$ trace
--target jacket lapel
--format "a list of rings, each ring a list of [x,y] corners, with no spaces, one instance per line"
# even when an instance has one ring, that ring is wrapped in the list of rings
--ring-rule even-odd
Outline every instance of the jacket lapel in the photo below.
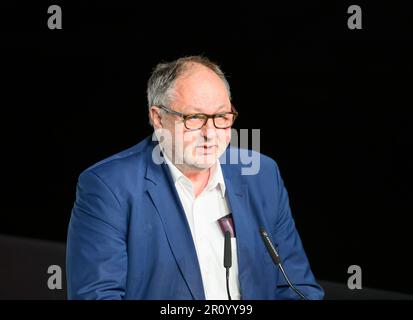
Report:
[[[205,298],[200,269],[195,247],[185,213],[174,185],[168,168],[165,163],[157,164],[163,158],[158,157],[155,161],[152,158],[152,149],[148,154],[148,165],[146,174],[146,178],[151,181],[147,190],[160,217],[173,255],[186,283],[189,288],[194,299],[199,300],[204,300]]]
[[[238,267],[238,275],[242,299],[251,299],[254,295],[254,287],[253,279],[257,276],[254,272],[253,267],[256,261],[254,250],[257,237],[256,231],[254,227],[253,218],[249,209],[247,184],[243,184],[239,176],[235,171],[236,169],[228,165],[222,165],[222,168],[224,176],[229,204],[231,209],[236,232]]]

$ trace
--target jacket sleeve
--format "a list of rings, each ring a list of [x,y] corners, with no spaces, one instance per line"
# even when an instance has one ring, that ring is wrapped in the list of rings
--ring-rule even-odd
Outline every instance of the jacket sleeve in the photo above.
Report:
[[[292,284],[311,300],[323,299],[324,295],[323,289],[318,285],[312,272],[299,235],[296,228],[291,212],[288,195],[276,163],[274,161],[276,180],[276,189],[275,206],[277,209],[277,217],[273,231],[273,237],[282,261],[284,269]],[[290,289],[280,270],[279,273],[277,287],[277,296],[281,299],[301,299],[292,289]]]
[[[89,170],[81,174],[77,185],[76,200],[73,208],[68,230],[67,249],[67,286],[69,299],[123,299],[125,292],[127,265],[126,238],[126,214],[116,196],[100,177],[94,172]]]

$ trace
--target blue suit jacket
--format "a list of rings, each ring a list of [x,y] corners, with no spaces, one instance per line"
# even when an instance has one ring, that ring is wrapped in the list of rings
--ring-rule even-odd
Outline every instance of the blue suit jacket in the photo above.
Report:
[[[202,280],[196,252],[187,220],[166,164],[156,164],[152,159],[152,152],[157,143],[148,138],[133,147],[106,159],[85,170],[79,177],[77,193],[68,231],[67,252],[67,266],[68,298],[73,299],[205,299]],[[228,148],[221,158],[223,175],[226,183],[227,195],[232,212],[236,231],[240,289],[243,299],[298,299],[297,295],[289,288],[271,259],[260,236],[259,227],[264,226],[277,246],[284,263],[284,267],[292,282],[311,299],[322,299],[323,291],[314,278],[291,215],[287,193],[275,162],[260,153],[260,169],[257,175],[241,175],[241,164],[230,164],[228,154],[241,150]]]

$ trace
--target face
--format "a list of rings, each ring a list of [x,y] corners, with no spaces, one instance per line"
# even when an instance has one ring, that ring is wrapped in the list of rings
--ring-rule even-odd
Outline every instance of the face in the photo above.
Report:
[[[231,129],[216,129],[213,123],[213,119],[209,119],[205,126],[198,130],[192,131],[185,128],[183,121],[181,117],[164,112],[155,107],[151,107],[151,114],[155,129],[163,133],[164,140],[162,145],[169,159],[182,171],[194,170],[198,171],[207,169],[214,165],[219,157],[225,150],[231,139]],[[231,111],[231,105],[225,85],[221,79],[212,71],[202,65],[197,65],[176,80],[173,92],[173,98],[168,108],[186,115],[198,113],[213,114]]]

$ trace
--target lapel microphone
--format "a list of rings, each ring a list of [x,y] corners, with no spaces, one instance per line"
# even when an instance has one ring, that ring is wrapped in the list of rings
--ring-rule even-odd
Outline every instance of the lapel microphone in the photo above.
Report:
[[[232,215],[230,214],[218,220],[221,230],[224,235],[224,257],[223,264],[226,271],[226,286],[227,290],[228,300],[232,300],[231,298],[229,286],[229,281],[230,269],[232,265],[232,257],[231,238],[235,236],[234,228],[233,224]]]
[[[264,227],[260,227],[260,233],[267,249],[274,263],[274,264],[278,266],[284,278],[291,289],[299,296],[304,300],[309,300],[306,296],[291,283],[283,267],[281,259],[269,236]]]
[[[226,231],[225,233],[224,252],[224,266],[226,269],[226,284],[227,290],[228,300],[231,300],[231,297],[229,287],[229,271],[232,265],[232,261],[231,242],[231,235],[230,231]]]

